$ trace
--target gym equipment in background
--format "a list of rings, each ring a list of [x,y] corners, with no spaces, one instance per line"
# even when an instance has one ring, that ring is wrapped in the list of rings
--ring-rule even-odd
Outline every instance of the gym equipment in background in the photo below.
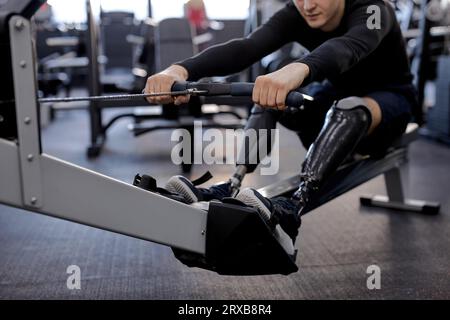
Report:
[[[435,81],[436,93],[435,105],[429,109],[427,117],[427,122],[425,127],[421,129],[421,133],[427,137],[431,138],[444,143],[450,146],[450,56],[441,56],[438,63],[438,75]]]
[[[131,100],[89,100],[90,138],[90,145],[87,150],[87,156],[91,158],[99,156],[106,139],[108,130],[119,120],[125,118],[131,118],[135,122],[129,125],[130,130],[136,137],[156,130],[184,128],[194,136],[194,122],[193,118],[202,120],[206,127],[225,128],[233,129],[242,127],[243,123],[242,116],[230,109],[221,107],[213,112],[202,111],[202,103],[212,103],[230,105],[239,105],[243,99],[224,99],[216,96],[213,101],[205,101],[195,98],[191,99],[186,108],[175,108],[169,105],[161,106],[150,106],[135,99]],[[186,19],[165,19],[156,26],[148,29],[154,30],[156,66],[157,72],[174,62],[191,56],[196,52],[193,43],[189,24]],[[86,0],[88,28],[87,37],[87,55],[89,59],[88,80],[89,96],[100,96],[104,94],[101,73],[101,66],[98,60],[102,40],[97,19],[99,15],[97,8],[91,4],[91,0]],[[108,108],[119,108],[121,107],[140,107],[130,112],[119,114],[114,116],[106,122],[104,118],[103,111]],[[214,116],[221,113],[225,113],[234,116],[235,121],[225,123],[221,123],[215,120]],[[184,163],[181,166],[183,172],[190,172],[192,164]],[[158,120],[157,125],[145,123],[152,120]]]

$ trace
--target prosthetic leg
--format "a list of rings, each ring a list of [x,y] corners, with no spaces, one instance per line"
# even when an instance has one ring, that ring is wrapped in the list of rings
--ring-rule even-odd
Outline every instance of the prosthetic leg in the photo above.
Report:
[[[231,194],[233,198],[239,191],[242,182],[246,174],[254,172],[261,160],[270,153],[273,145],[273,140],[271,134],[272,130],[275,129],[280,113],[279,111],[265,109],[255,104],[251,111],[251,114],[244,129],[244,140],[242,146],[243,147],[239,152],[237,160],[237,164],[235,172],[230,180]],[[256,141],[253,141],[252,137],[256,137]]]
[[[339,101],[333,106],[327,114],[325,123],[319,135],[309,149],[302,167],[301,182],[298,189],[294,194],[292,199],[297,205],[299,210],[298,214],[301,215],[303,210],[307,205],[310,199],[328,178],[354,149],[361,140],[367,133],[372,121],[370,111],[366,103],[362,98],[354,97],[350,97]]]
[[[371,113],[363,99],[354,97],[341,100],[328,111],[325,122],[318,136],[310,147],[303,164],[299,188],[290,199],[283,197],[268,199],[264,198],[252,189],[245,189],[236,197],[244,203],[249,203],[258,208],[260,212],[265,212],[266,220],[274,229],[277,224],[295,241],[301,222],[301,215],[314,195],[328,178],[355,148],[362,138],[366,135],[371,123]],[[267,111],[260,114],[265,117],[258,118],[252,114],[253,122],[249,122],[248,127],[259,125],[272,126],[277,117],[271,116]],[[254,170],[257,166],[247,166]],[[259,141],[257,146],[266,141]],[[236,175],[232,178],[237,180]]]

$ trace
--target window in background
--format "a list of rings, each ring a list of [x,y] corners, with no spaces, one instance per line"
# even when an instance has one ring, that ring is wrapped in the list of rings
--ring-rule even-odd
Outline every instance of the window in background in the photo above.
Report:
[[[208,17],[211,19],[245,19],[248,15],[249,0],[204,0]],[[56,22],[79,23],[86,21],[85,6],[85,0],[47,0],[52,8]],[[134,12],[137,19],[144,19],[148,13],[148,0],[134,0],[130,1],[118,0],[100,0],[103,11],[127,11]],[[152,8],[153,18],[157,21],[171,17],[183,17],[183,6],[186,0],[152,0]]]
[[[55,22],[78,23],[82,23],[86,21],[86,15],[85,0],[69,0],[71,1],[63,0],[48,0],[47,3],[51,6]]]
[[[249,0],[204,0],[208,18],[213,19],[246,19],[248,15],[249,4]],[[184,13],[183,10],[183,6],[188,0],[152,0],[152,8],[153,18],[157,21],[171,17],[182,17]]]
[[[51,6],[56,22],[77,23],[81,23],[86,21],[86,8],[85,6],[86,0],[49,0],[47,1]],[[136,18],[141,20],[147,17],[148,13],[148,0],[134,0],[130,1],[116,0],[97,0],[92,2],[93,7],[100,3],[103,11],[126,11],[133,12]]]
[[[101,0],[100,2],[103,11],[125,11],[134,13],[136,19],[141,20],[145,19],[148,15],[148,0],[132,0],[128,1],[120,0]]]
[[[225,0],[227,1],[219,0],[204,0],[208,17],[211,19],[225,20],[228,19],[246,19],[248,16],[249,4],[249,0]]]

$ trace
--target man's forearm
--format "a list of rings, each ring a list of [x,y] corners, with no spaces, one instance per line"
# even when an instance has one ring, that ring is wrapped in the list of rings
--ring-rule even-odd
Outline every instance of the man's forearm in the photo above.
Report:
[[[262,53],[256,49],[253,43],[254,40],[246,38],[247,39],[236,39],[223,44],[217,45],[209,48],[195,56],[176,63],[174,64],[184,67],[187,71],[189,75],[189,80],[197,80],[204,77],[219,76],[224,76],[242,71],[263,57]]]
[[[223,76],[239,72],[247,68],[269,54],[277,50],[287,43],[293,41],[293,32],[302,32],[297,29],[298,18],[298,14],[293,5],[286,5],[286,7],[276,13],[267,22],[257,29],[247,37],[232,40],[209,48],[194,57],[175,63],[186,68],[189,74],[189,80],[197,80],[203,77],[218,76]]]

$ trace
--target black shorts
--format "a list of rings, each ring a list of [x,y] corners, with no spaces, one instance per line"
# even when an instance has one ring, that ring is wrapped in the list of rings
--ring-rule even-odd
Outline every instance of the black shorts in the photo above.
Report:
[[[357,153],[375,155],[383,155],[396,138],[401,136],[405,131],[408,124],[411,119],[411,111],[416,103],[415,94],[415,88],[411,85],[386,90],[370,92],[363,95],[374,99],[380,106],[382,114],[382,120],[379,126],[369,135],[362,140],[357,147]],[[324,123],[326,115],[334,102],[349,96],[338,93],[329,82],[325,81],[324,83],[314,84],[307,88],[307,93],[315,98],[314,102],[304,110],[295,113],[274,111],[278,114],[278,121],[284,126],[291,130],[296,131],[306,149],[312,144],[318,135]]]

